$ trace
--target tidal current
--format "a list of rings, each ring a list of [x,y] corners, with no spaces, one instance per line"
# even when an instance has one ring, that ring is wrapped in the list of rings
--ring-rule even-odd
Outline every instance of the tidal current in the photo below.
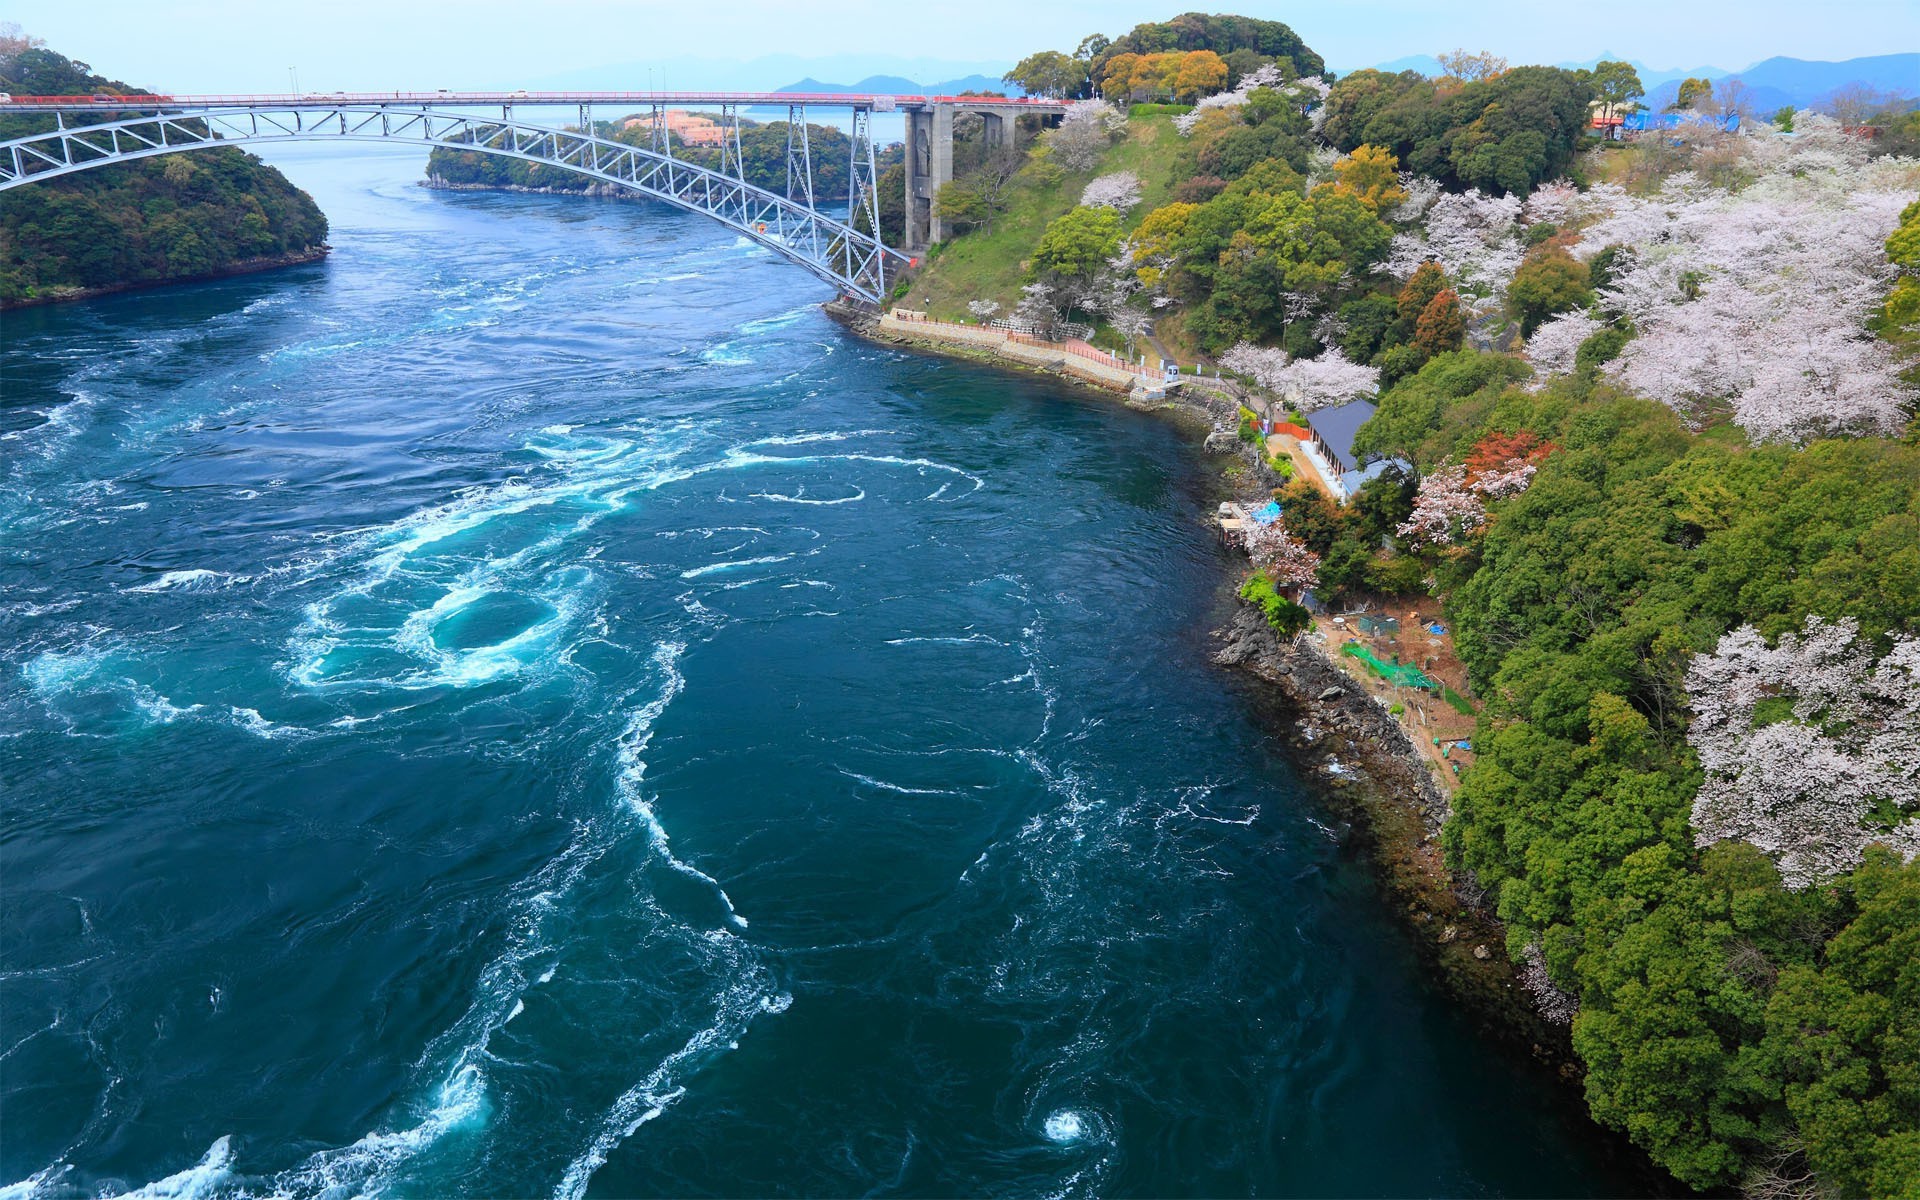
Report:
[[[1623,1190],[1567,1094],[1432,993],[1405,933],[1316,792],[1255,724],[1243,686],[1206,662],[1223,573],[1195,448],[1171,425],[1031,379],[893,353],[850,339],[817,310],[826,288],[712,223],[646,204],[422,190],[419,158],[320,147],[281,159],[334,221],[326,264],[7,315],[0,347],[0,1127],[4,1195],[1226,1195],[1603,1195]]]

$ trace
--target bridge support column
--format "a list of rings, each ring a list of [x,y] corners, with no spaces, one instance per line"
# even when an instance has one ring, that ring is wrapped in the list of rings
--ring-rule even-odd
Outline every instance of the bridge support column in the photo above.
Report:
[[[909,251],[921,250],[944,237],[945,228],[934,210],[934,202],[941,187],[952,179],[953,105],[936,104],[921,108],[907,109],[905,145],[906,171],[905,240]]]
[[[1016,120],[1002,113],[983,111],[978,114],[983,119],[983,132],[985,144],[989,147],[996,148],[1008,146],[1013,144],[1017,127]]]

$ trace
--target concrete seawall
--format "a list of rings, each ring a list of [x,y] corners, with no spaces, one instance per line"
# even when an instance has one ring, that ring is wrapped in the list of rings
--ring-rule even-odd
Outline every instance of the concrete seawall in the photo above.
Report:
[[[1032,344],[1017,339],[1004,330],[913,319],[903,319],[890,312],[880,315],[875,325],[876,332],[902,340],[977,348],[1017,364],[1061,373],[1102,388],[1128,394],[1165,395],[1165,383],[1122,367],[1107,364],[1064,349]]]

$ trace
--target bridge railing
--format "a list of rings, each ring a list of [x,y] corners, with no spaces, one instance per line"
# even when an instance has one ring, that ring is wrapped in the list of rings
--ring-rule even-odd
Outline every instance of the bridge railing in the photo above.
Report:
[[[894,94],[686,91],[395,91],[232,94],[124,94],[104,92],[81,95],[14,95],[0,102],[0,112],[30,110],[88,110],[124,111],[166,107],[203,108],[326,106],[336,104],[429,104],[458,107],[565,105],[732,105],[762,107],[797,105],[889,111],[904,105],[947,104],[987,107],[1009,106],[1039,112],[1063,111],[1067,102],[1041,97],[979,97]]]

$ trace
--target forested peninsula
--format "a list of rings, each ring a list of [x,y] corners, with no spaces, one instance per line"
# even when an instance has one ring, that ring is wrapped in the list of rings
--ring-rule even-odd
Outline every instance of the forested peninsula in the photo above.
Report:
[[[12,189],[0,196],[0,308],[84,297],[133,287],[211,277],[319,259],[326,252],[327,219],[312,199],[271,166],[237,149],[214,149],[114,164]],[[0,37],[0,90],[16,95],[143,95],[148,93],[93,73],[90,66],[64,57],[23,36]],[[55,127],[51,114],[0,114],[0,140],[21,137]]]
[[[1669,112],[1647,113],[1635,69],[1512,66],[1489,54],[1445,54],[1442,77],[1364,70],[1333,80],[1285,25],[1189,14],[1021,60],[1008,82],[1073,101],[1063,121],[1011,153],[964,145],[936,202],[952,233],[895,292],[908,321],[1002,326],[1219,373],[1247,399],[1237,434],[1274,487],[1265,512],[1242,509],[1250,569],[1240,592],[1279,634],[1340,660],[1336,613],[1425,610],[1463,666],[1473,725],[1439,778],[1452,793],[1441,842],[1457,887],[1497,913],[1515,969],[1545,1019],[1566,1026],[1590,1110],[1687,1186],[1769,1197],[1920,1196],[1920,434],[1920,161],[1911,158],[1912,101],[1845,123],[1822,111],[1755,113],[1700,79]],[[1360,416],[1350,494],[1333,494],[1286,434],[1339,410]]]

